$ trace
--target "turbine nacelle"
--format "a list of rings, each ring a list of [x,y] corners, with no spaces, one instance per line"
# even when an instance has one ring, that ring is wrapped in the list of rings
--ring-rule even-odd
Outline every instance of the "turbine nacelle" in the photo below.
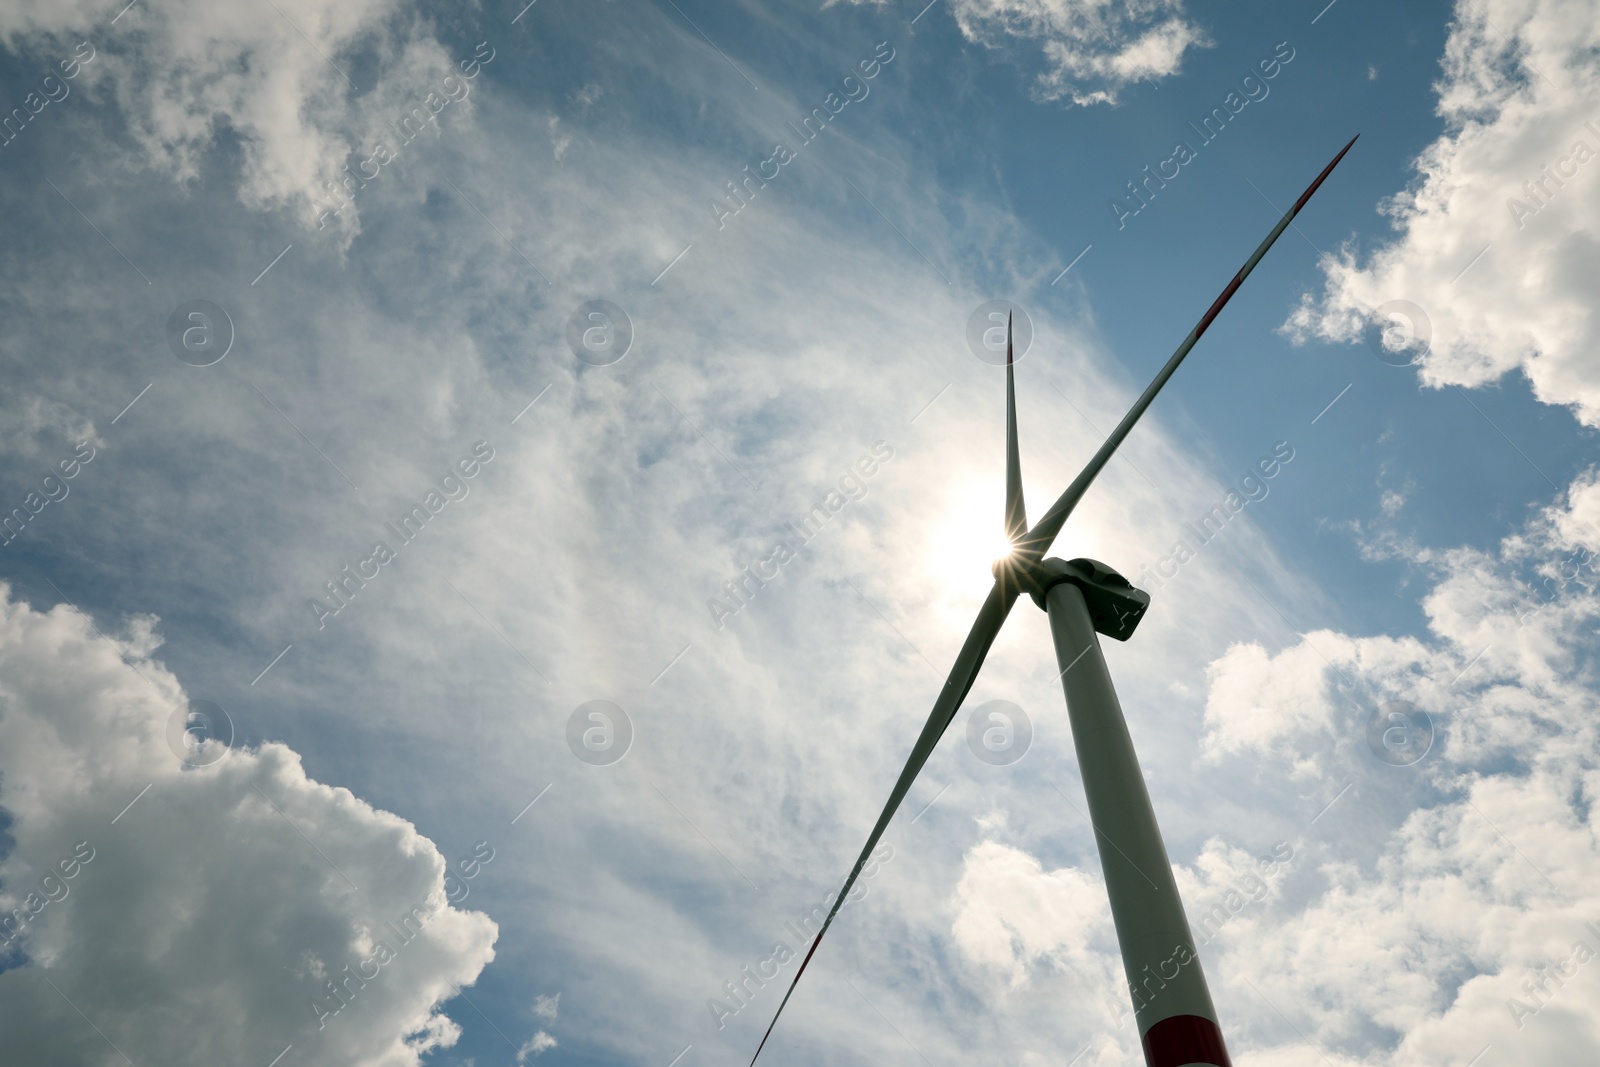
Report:
[[[1028,594],[1042,610],[1046,608],[1046,598],[1051,588],[1062,583],[1075,585],[1082,591],[1096,631],[1120,641],[1127,641],[1150,605],[1150,594],[1135,587],[1116,570],[1096,560],[1081,557],[1068,561],[1057,558],[1034,561],[1019,549],[1008,556],[995,561],[991,569],[997,582],[1005,590]]]
[[[1127,641],[1150,605],[1150,594],[1133,586],[1123,575],[1099,561],[1081,557],[1067,562],[1055,557],[1023,570],[1032,584],[1027,590],[1041,610],[1046,609],[1046,598],[1050,589],[1059,584],[1073,584],[1082,592],[1096,631],[1120,641]]]

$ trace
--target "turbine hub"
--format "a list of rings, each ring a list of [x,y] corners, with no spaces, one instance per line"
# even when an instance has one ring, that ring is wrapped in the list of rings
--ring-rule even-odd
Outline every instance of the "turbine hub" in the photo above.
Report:
[[[1014,550],[994,560],[991,565],[991,573],[998,580],[1003,580],[1008,577],[1014,581],[1024,572],[1026,568],[1020,553]]]
[[[1045,609],[1047,592],[1056,585],[1070,582],[1082,591],[1096,632],[1125,642],[1132,634],[1150,603],[1149,594],[1132,586],[1124,576],[1099,561],[1083,558],[1067,561],[1051,557],[1019,573],[1022,587],[1027,590],[1040,608]]]

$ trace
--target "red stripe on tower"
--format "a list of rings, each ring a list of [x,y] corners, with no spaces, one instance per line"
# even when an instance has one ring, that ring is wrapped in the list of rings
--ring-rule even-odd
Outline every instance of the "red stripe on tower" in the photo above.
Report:
[[[1232,1067],[1219,1026],[1209,1019],[1193,1015],[1175,1015],[1157,1022],[1145,1033],[1142,1040],[1147,1067],[1186,1067],[1198,1064],[1212,1065],[1216,1067]]]

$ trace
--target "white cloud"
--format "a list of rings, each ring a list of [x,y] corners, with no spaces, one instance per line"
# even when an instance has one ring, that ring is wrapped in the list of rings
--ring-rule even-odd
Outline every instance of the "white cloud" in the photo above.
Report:
[[[1325,661],[1320,650],[1329,645],[1332,635],[1321,633],[1309,635],[1296,647],[1272,658],[1259,643],[1242,643],[1231,647],[1223,657],[1207,667],[1210,685],[1206,708],[1207,744],[1211,751],[1230,752],[1246,747],[1266,749],[1277,739],[1325,732],[1331,728],[1332,710],[1323,673]],[[1348,657],[1349,643],[1340,641],[1336,650]]]
[[[241,8],[226,8],[196,0],[170,4],[135,4],[112,25],[98,5],[9,5],[0,10],[0,35],[14,46],[46,47],[44,42],[88,40],[95,57],[82,66],[81,82],[114,98],[126,127],[104,142],[109,146],[125,137],[136,146],[137,162],[157,167],[184,184],[200,180],[202,163],[226,132],[239,137],[242,155],[236,182],[240,199],[251,208],[292,207],[309,227],[317,217],[311,206],[329,198],[328,185],[342,178],[352,152],[366,159],[379,139],[395,147],[399,140],[389,125],[429,99],[444,100],[443,82],[467,56],[449,55],[426,19],[404,10],[398,0],[328,3],[323,0],[283,0]],[[462,121],[461,112],[472,107],[468,81],[458,101],[434,110],[434,123]],[[352,210],[334,220],[346,240],[358,230]]]
[[[1186,18],[1182,0],[1136,0],[1132,3],[1114,3],[1104,0],[1085,4],[1061,0],[954,0],[953,9],[962,34],[969,40],[993,47],[1005,36],[1040,41],[1049,68],[1038,77],[1035,94],[1042,100],[1070,99],[1077,106],[1117,102],[1119,92],[1136,81],[1171,76],[1179,71],[1184,54],[1191,48],[1210,45],[1202,30]]]
[[[559,1007],[560,993],[553,995],[539,995],[535,999],[532,1009],[534,1016],[553,1022],[557,1017]]]
[[[1547,509],[1495,551],[1398,549],[1437,576],[1423,604],[1432,631],[1425,641],[1316,632],[1274,656],[1255,645],[1238,646],[1213,665],[1205,744],[1211,758],[1287,756],[1306,772],[1331,783],[1347,778],[1382,806],[1401,788],[1417,805],[1387,832],[1370,868],[1326,847],[1318,849],[1320,889],[1297,910],[1253,926],[1224,973],[1269,981],[1315,1041],[1364,1056],[1361,1062],[1408,1065],[1471,1058],[1492,1041],[1505,1062],[1546,1062],[1558,1047],[1570,1058],[1594,1058],[1598,981],[1589,967],[1535,994],[1522,985],[1541,966],[1563,963],[1580,940],[1600,954],[1600,935],[1584,926],[1600,920],[1591,892],[1600,875],[1591,797],[1599,779],[1593,667],[1595,621],[1600,615],[1594,558],[1600,542],[1587,520],[1600,493],[1593,470],[1574,483],[1565,501]],[[1388,697],[1409,698],[1432,717],[1435,750],[1414,768],[1384,768],[1364,752],[1369,709]],[[1545,1005],[1536,1018],[1513,1009],[1512,999],[1529,1008]],[[1358,761],[1388,774],[1371,778],[1355,767]]]
[[[76,443],[85,442],[102,449],[105,441],[96,433],[93,422],[65,405],[36,395],[15,399],[0,392],[0,404],[5,408],[9,431],[0,438],[0,455],[8,456],[15,462],[43,462],[41,473],[45,473],[55,460],[70,453]]]
[[[559,127],[560,120],[558,116],[551,115],[548,120],[548,125],[552,142],[554,159],[558,162],[562,161],[572,143],[572,136],[560,132]]]
[[[967,852],[953,898],[956,914],[950,933],[966,958],[1004,976],[1013,988],[1027,982],[1030,968],[1044,960],[1077,973],[1104,977],[1104,947],[1110,931],[1101,880],[1074,867],[1045,872],[1039,860],[1017,848],[992,841],[982,841]]]
[[[1429,638],[1355,637],[1325,630],[1303,634],[1299,642],[1273,655],[1256,643],[1237,644],[1209,667],[1211,686],[1206,708],[1205,749],[1212,759],[1239,752],[1285,754],[1307,751],[1314,736],[1330,740],[1349,734],[1353,712],[1389,699],[1409,699],[1431,715],[1455,716],[1469,703],[1463,694],[1474,693],[1484,709],[1460,721],[1451,758],[1487,759],[1521,746],[1516,735],[1536,731],[1534,714],[1524,707],[1511,722],[1507,717],[1522,690],[1581,702],[1582,689],[1573,687],[1585,668],[1591,618],[1600,612],[1595,593],[1600,535],[1600,473],[1594,468],[1576,478],[1561,503],[1546,508],[1492,552],[1470,548],[1430,549],[1379,534],[1365,548],[1374,557],[1399,557],[1433,574],[1434,586],[1421,602],[1431,629]]]
[[[0,584],[0,797],[15,845],[0,862],[0,909],[22,920],[0,980],[0,1020],[10,1057],[29,1062],[112,1062],[110,1043],[138,1063],[268,1062],[292,1042],[297,1063],[413,1067],[428,1050],[453,1044],[460,1029],[438,1007],[492,959],[496,927],[484,914],[457,910],[443,902],[444,858],[409,822],[305,776],[298,755],[280,743],[227,752],[218,762],[186,769],[168,742],[169,718],[188,701],[176,678],[151,656],[159,643],[151,617],[135,618],[118,638],[102,636],[87,617],[64,605],[38,613]],[[331,979],[344,983],[345,999],[311,1007]],[[402,936],[394,930],[419,908]]]
[[[1324,262],[1324,292],[1306,297],[1285,327],[1297,338],[1359,339],[1373,312],[1390,301],[1408,301],[1423,309],[1432,350],[1419,366],[1421,381],[1433,387],[1483,385],[1520,369],[1544,402],[1569,405],[1584,424],[1600,426],[1600,365],[1593,358],[1600,336],[1592,283],[1600,268],[1600,198],[1594,194],[1600,179],[1600,28],[1589,5],[1554,0],[1458,2],[1436,90],[1447,130],[1415,160],[1417,175],[1410,188],[1383,205],[1399,233],[1391,242],[1364,252],[1350,244]]]
[[[537,1057],[552,1048],[557,1047],[558,1043],[556,1039],[543,1030],[539,1030],[517,1050],[517,1061],[518,1065],[525,1064],[530,1057]]]

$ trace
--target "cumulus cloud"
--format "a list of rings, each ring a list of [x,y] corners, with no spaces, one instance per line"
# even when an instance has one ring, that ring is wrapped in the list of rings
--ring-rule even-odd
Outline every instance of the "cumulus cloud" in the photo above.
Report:
[[[1022,849],[987,839],[968,850],[952,901],[955,916],[950,934],[963,959],[985,975],[1003,980],[1007,997],[1052,971],[1063,972],[1080,1002],[1098,1005],[1116,1033],[1101,1031],[1089,1042],[1090,1064],[1128,1062],[1128,1055],[1138,1055],[1123,967],[1112,926],[1104,883],[1096,874],[1073,866],[1047,871],[1040,860]],[[1281,883],[1295,858],[1295,847],[1283,841],[1261,857],[1215,837],[1205,843],[1192,865],[1175,865],[1175,873],[1201,950],[1220,938],[1227,945],[1249,937],[1281,892]]]
[[[1332,782],[1347,776],[1380,797],[1402,787],[1415,801],[1376,852],[1372,866],[1328,858],[1317,867],[1322,884],[1295,911],[1254,927],[1230,971],[1266,976],[1300,1006],[1300,1023],[1318,1041],[1368,1062],[1402,1065],[1470,1058],[1491,1043],[1519,1062],[1542,1062],[1594,1046],[1596,977],[1579,958],[1600,951],[1600,924],[1590,891],[1600,873],[1592,799],[1599,781],[1593,639],[1600,612],[1595,554],[1600,544],[1591,520],[1600,504],[1600,485],[1593,469],[1572,484],[1564,501],[1545,510],[1493,551],[1387,546],[1435,573],[1434,586],[1423,601],[1431,633],[1423,640],[1313,633],[1274,656],[1257,645],[1238,645],[1212,665],[1205,743],[1208,756],[1288,757],[1297,771]],[[1371,709],[1387,698],[1408,699],[1432,719],[1435,752],[1406,773],[1412,779],[1366,778],[1351,768],[1368,742],[1363,726]]]
[[[8,938],[0,960],[0,1020],[10,1057],[32,1063],[158,1062],[172,1064],[270,1061],[292,1043],[297,1063],[414,1067],[428,1051],[453,1044],[460,1030],[438,1007],[491,961],[497,926],[481,913],[456,910],[444,901],[444,858],[410,823],[306,775],[297,754],[280,743],[224,752],[211,740],[186,765],[172,739],[172,719],[190,707],[178,680],[151,656],[159,644],[153,617],[134,618],[114,637],[65,604],[39,613],[0,584],[0,800],[13,844],[0,863],[0,911]]]
[[[1110,930],[1103,883],[1097,877],[1071,867],[1046,872],[1038,859],[1015,847],[986,839],[968,851],[954,895],[956,915],[952,927],[953,940],[967,959],[1006,979],[1013,988],[1028,982],[1030,968],[1042,963],[1103,977],[1106,966],[1105,951]]]
[[[1067,0],[956,0],[952,9],[965,39],[993,47],[1006,37],[1039,41],[1048,68],[1038,76],[1035,89],[1038,99],[1050,101],[1066,99],[1079,106],[1117,102],[1119,92],[1138,80],[1166,77],[1178,73],[1187,50],[1210,45],[1203,31],[1186,17],[1182,0],[1137,0],[1131,3],[1072,3]]]
[[[1561,503],[1546,508],[1492,552],[1466,547],[1433,550],[1377,534],[1366,547],[1369,555],[1399,557],[1434,574],[1434,584],[1421,603],[1429,621],[1429,638],[1355,637],[1331,631],[1304,633],[1298,643],[1273,655],[1257,643],[1236,644],[1210,666],[1204,745],[1211,759],[1242,752],[1287,756],[1314,751],[1313,737],[1329,742],[1350,736],[1353,715],[1391,699],[1409,700],[1431,715],[1459,717],[1450,741],[1452,759],[1490,760],[1505,757],[1553,715],[1557,706],[1543,703],[1536,713],[1522,695],[1562,695],[1576,708],[1583,705],[1594,618],[1600,611],[1595,595],[1600,533],[1600,471],[1592,469],[1575,479]],[[1476,693],[1477,712],[1460,717],[1465,693]],[[1296,765],[1309,773],[1319,773],[1311,756],[1299,756]],[[1576,727],[1581,714],[1562,721]]]
[[[1552,0],[1462,1],[1457,6],[1436,88],[1446,131],[1417,157],[1412,185],[1382,205],[1398,235],[1369,251],[1350,244],[1324,261],[1324,290],[1306,296],[1285,327],[1293,337],[1355,341],[1372,323],[1379,331],[1390,326],[1389,348],[1415,336],[1421,381],[1433,387],[1483,385],[1520,370],[1544,402],[1569,406],[1586,425],[1600,425],[1600,367],[1591,356],[1600,340],[1591,281],[1600,270],[1600,199],[1594,195],[1600,157],[1600,27],[1588,6]],[[1394,301],[1407,301],[1422,311],[1397,310]]]

